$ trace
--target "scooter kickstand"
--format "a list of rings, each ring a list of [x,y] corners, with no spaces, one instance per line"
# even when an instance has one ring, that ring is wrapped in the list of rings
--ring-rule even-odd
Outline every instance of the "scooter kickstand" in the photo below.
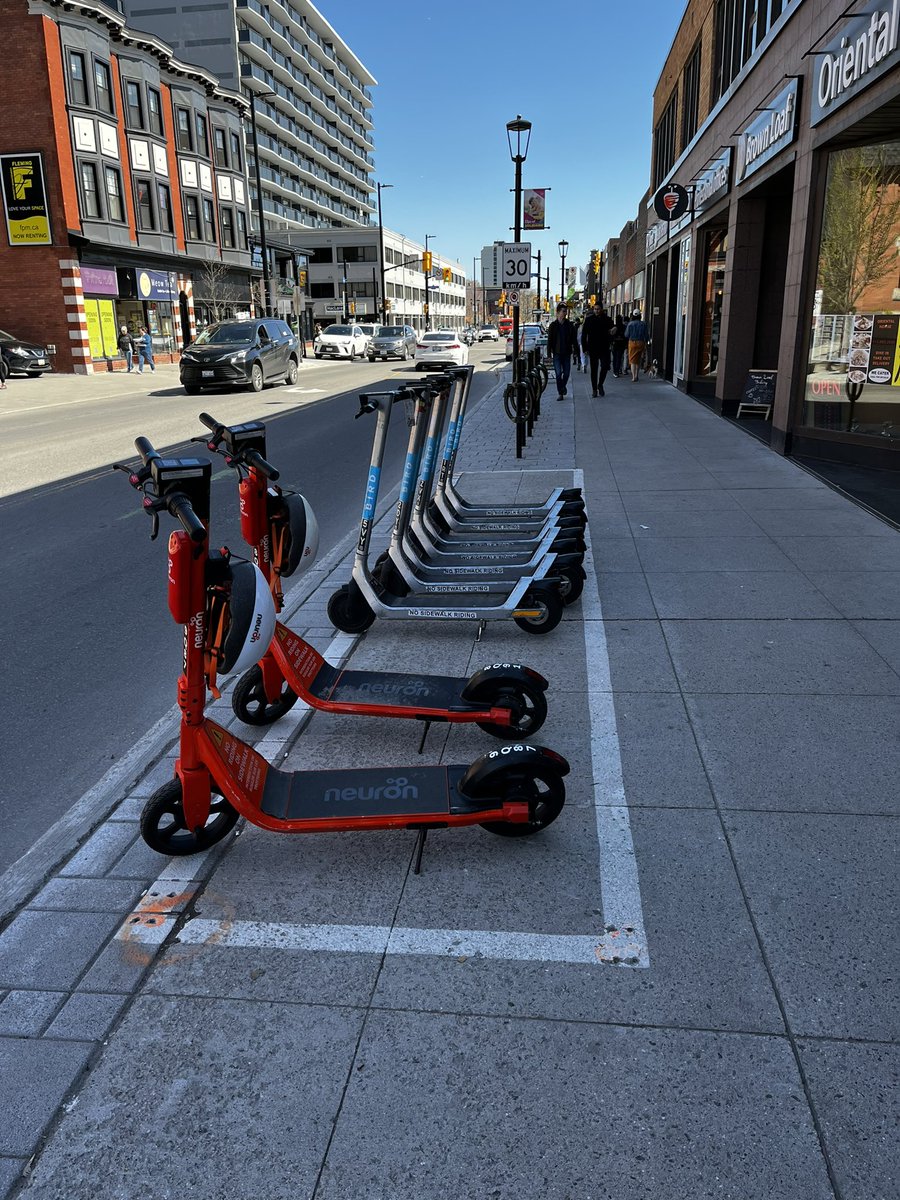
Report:
[[[417,752],[421,755],[423,753],[427,735],[430,729],[431,721],[427,719],[424,722],[424,726],[422,735]]]
[[[478,644],[481,640],[481,639],[486,627],[486,620],[481,620],[478,625],[475,639],[475,643]]]
[[[414,875],[420,875],[422,860],[428,828],[427,826],[421,826],[418,830],[415,852]]]

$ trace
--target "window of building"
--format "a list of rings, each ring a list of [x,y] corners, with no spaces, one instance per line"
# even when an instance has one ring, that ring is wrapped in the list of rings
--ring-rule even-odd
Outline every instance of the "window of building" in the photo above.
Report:
[[[704,288],[703,305],[700,322],[700,337],[697,364],[697,376],[716,377],[719,357],[720,334],[725,282],[725,264],[728,242],[726,229],[711,229],[705,235],[706,244],[705,261],[705,278],[701,284]]]
[[[176,137],[178,149],[188,153],[193,152],[193,135],[191,127],[190,110],[179,107],[176,111]]]
[[[377,262],[377,246],[373,245],[351,246],[337,246],[337,261],[346,263]]]
[[[768,31],[790,5],[799,0],[715,0],[714,45],[711,81],[711,107],[725,93],[744,66],[753,56]]]
[[[214,126],[213,129],[214,153],[215,164],[220,167],[227,168],[229,165],[226,141],[226,131],[220,127]]]
[[[163,123],[161,101],[161,95],[159,91],[151,87],[148,87],[148,109],[149,125],[151,132],[160,137],[163,137]]]
[[[331,264],[334,260],[332,247],[328,246],[319,248],[313,251],[309,260],[311,264]]]
[[[105,164],[104,171],[107,201],[107,211],[109,219],[113,221],[124,222],[125,218],[121,178],[118,169]]]
[[[683,150],[693,138],[697,130],[699,122],[701,43],[698,41],[684,70],[682,92],[682,108],[681,146]]]
[[[83,205],[85,217],[97,219],[101,218],[101,213],[98,189],[96,167],[92,162],[82,162],[80,166]]]
[[[238,248],[248,250],[248,239],[247,232],[246,215],[243,210],[238,209],[236,214],[237,218],[238,238]]]
[[[900,418],[894,394],[900,381],[898,346],[900,331],[900,140],[838,150],[829,155],[824,214],[820,238],[802,422],[807,428],[840,431],[848,435],[877,438],[882,445],[900,444]]]
[[[197,196],[190,194],[183,195],[187,239],[198,241],[202,239],[200,220],[199,202]]]
[[[125,84],[126,112],[126,123],[130,128],[144,129],[143,109],[140,85],[136,82],[127,80]]]
[[[205,240],[212,243],[216,243],[216,228],[214,208],[212,200],[204,198],[202,202],[203,206],[203,210],[205,233]]]
[[[146,231],[154,231],[156,227],[153,205],[151,183],[149,179],[135,178],[135,186],[137,206],[138,229]]]
[[[311,298],[316,299],[333,299],[335,296],[334,282],[320,282],[318,283],[310,283],[309,293]]]
[[[86,75],[85,58],[83,53],[70,51],[68,56],[69,64],[69,91],[71,103],[86,106],[88,102],[88,92]]]
[[[678,93],[676,87],[654,132],[653,177],[655,189],[664,182],[676,158],[676,118]]]
[[[102,61],[94,60],[95,97],[97,108],[109,114],[114,112],[111,82],[110,69],[108,64]]]
[[[205,157],[209,158],[209,141],[207,121],[205,115],[197,113],[196,118],[197,142],[197,152]]]
[[[232,131],[230,135],[231,161],[232,169],[238,171],[242,171],[242,164],[241,141],[239,135]]]
[[[220,209],[220,219],[222,239],[222,243],[225,248],[231,249],[235,248],[235,231],[233,210],[227,206]]]
[[[157,182],[157,195],[160,225],[160,230],[172,234],[174,230],[170,190],[168,185]]]

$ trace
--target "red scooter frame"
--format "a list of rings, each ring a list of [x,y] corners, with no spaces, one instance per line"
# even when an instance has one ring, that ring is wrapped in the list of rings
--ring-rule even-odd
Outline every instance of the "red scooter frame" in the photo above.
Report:
[[[509,739],[532,737],[545,721],[547,680],[533,669],[518,664],[498,663],[481,669],[468,679],[444,676],[344,670],[331,666],[308,642],[277,621],[273,642],[256,666],[247,671],[233,691],[233,708],[240,720],[252,725],[266,725],[282,717],[299,697],[312,708],[343,714],[414,719],[426,722],[420,752],[431,722],[475,723],[494,736]],[[275,483],[280,474],[266,459],[266,424],[258,421],[227,427],[205,412],[199,418],[213,433],[203,440],[211,451],[219,453],[238,471],[242,538],[254,549],[254,561],[271,585],[277,614],[283,609],[282,564],[276,547],[285,541],[276,528],[284,518],[283,495]]]
[[[159,511],[168,511],[183,527],[170,535],[168,545],[169,608],[175,621],[184,625],[184,665],[178,684],[178,706],[182,714],[175,777],[150,796],[141,815],[141,833],[148,845],[164,854],[185,855],[206,849],[224,837],[241,816],[266,830],[289,833],[408,828],[418,830],[416,868],[418,872],[427,828],[479,824],[497,835],[516,836],[540,831],[560,814],[566,797],[563,779],[570,769],[564,758],[551,751],[526,745],[508,745],[480,758],[470,766],[439,766],[287,772],[272,767],[259,753],[204,715],[216,650],[210,634],[211,593],[228,591],[228,554],[210,555],[208,537],[211,462],[194,459],[163,459],[144,437],[134,441],[144,463],[138,471],[128,470],[132,485],[144,493],[143,507],[153,516],[155,538]]]

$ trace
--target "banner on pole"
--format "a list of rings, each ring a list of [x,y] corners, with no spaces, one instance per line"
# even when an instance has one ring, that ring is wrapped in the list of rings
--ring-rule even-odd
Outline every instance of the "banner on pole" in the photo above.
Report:
[[[523,207],[523,228],[527,231],[545,229],[545,209],[546,189],[525,189]]]

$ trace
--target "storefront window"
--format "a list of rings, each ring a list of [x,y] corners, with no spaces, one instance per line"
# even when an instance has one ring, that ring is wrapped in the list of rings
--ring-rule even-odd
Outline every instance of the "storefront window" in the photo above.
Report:
[[[678,378],[684,378],[684,355],[689,289],[691,249],[691,236],[687,235],[681,242],[679,250],[679,262],[674,353],[674,375]]]
[[[829,160],[825,209],[819,253],[802,423],[809,428],[834,430],[883,439],[900,440],[900,141],[833,152]]]
[[[697,376],[716,377],[718,364],[721,320],[725,277],[725,262],[727,250],[727,229],[712,229],[706,235],[706,257],[703,306],[700,325],[699,347],[697,363]]]

